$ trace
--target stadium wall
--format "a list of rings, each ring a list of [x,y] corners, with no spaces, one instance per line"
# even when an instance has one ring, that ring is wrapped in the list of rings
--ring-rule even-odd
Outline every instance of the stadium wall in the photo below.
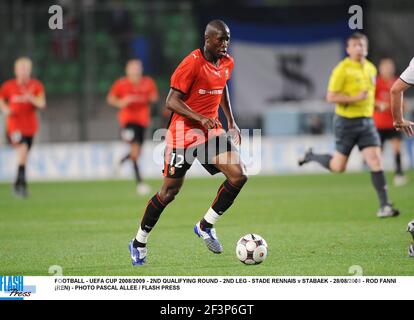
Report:
[[[79,143],[43,144],[35,145],[31,155],[28,170],[29,179],[33,181],[96,180],[103,179],[132,179],[133,175],[130,166],[126,165],[117,173],[113,166],[127,151],[127,146],[121,142],[116,142],[92,143]],[[249,139],[244,139],[241,152],[243,160],[247,165],[249,175],[297,174],[318,173],[327,172],[318,166],[311,164],[302,168],[297,167],[297,159],[308,147],[312,147],[321,152],[332,152],[334,148],[333,137],[329,136],[301,136],[299,137],[265,137],[250,144],[248,143]],[[163,166],[163,144],[152,142],[146,142],[140,162],[142,172],[145,178],[162,178],[161,170]],[[0,182],[13,181],[15,174],[15,154],[12,148],[3,146],[0,150]],[[349,171],[361,171],[365,169],[359,152],[354,151],[348,166]],[[413,166],[414,140],[406,140],[406,146],[411,148],[409,153],[405,150],[403,159],[405,166]],[[189,172],[188,176],[207,176],[207,174],[197,162]],[[391,150],[387,147],[384,155],[386,169],[393,170],[393,160]]]

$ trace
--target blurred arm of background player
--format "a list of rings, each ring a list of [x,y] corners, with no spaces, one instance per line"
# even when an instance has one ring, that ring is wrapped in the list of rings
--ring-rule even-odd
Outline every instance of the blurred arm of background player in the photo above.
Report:
[[[189,119],[199,123],[206,129],[211,129],[215,128],[219,125],[218,120],[212,118],[208,118],[198,113],[193,111],[189,106],[184,103],[183,99],[185,94],[171,88],[166,100],[166,108],[171,111]]]
[[[360,92],[357,96],[349,96],[345,94],[338,92],[331,92],[331,91],[327,93],[326,99],[328,103],[346,104],[355,103],[366,99],[368,95],[368,91],[364,91]]]
[[[35,96],[29,92],[25,92],[24,95],[29,102],[37,108],[40,109],[45,109],[46,107],[46,101],[45,94],[43,93],[41,93],[36,96]]]
[[[234,117],[232,111],[229,94],[227,85],[226,85],[223,92],[221,100],[220,105],[225,115],[227,120],[229,133],[232,138],[233,138],[234,142],[237,146],[241,141],[240,130],[235,122]]]
[[[1,113],[2,111],[5,116],[6,116],[10,115],[11,111],[8,105],[5,101],[4,99],[0,98],[0,107]]]
[[[412,126],[414,125],[414,123],[410,121],[404,119],[403,112],[403,92],[411,86],[400,79],[397,79],[390,91],[391,97],[391,107],[394,121],[394,125],[397,130],[401,130],[407,134],[408,136],[412,136],[414,133]]]
[[[107,103],[111,106],[120,109],[122,109],[128,106],[133,100],[131,96],[126,96],[123,98],[119,98],[113,95],[109,94],[108,93],[107,99]]]

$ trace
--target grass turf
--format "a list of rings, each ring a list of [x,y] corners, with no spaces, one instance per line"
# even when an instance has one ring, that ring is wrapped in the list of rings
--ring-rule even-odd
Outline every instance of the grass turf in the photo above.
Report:
[[[141,198],[135,195],[132,181],[116,181],[52,183],[31,183],[31,197],[27,200],[16,199],[11,195],[9,185],[0,184],[0,275],[49,275],[49,266],[58,265],[63,268],[63,275],[221,275],[243,276],[266,275],[349,275],[349,267],[356,265],[362,266],[364,275],[414,275],[414,260],[408,257],[407,251],[411,238],[406,231],[406,224],[414,218],[413,184],[398,188],[390,187],[391,198],[404,213],[400,218],[381,220],[376,218],[377,202],[368,174],[348,174],[342,175],[327,175],[252,177],[233,206],[216,226],[225,251],[222,255],[215,255],[207,251],[204,243],[193,234],[193,225],[202,216],[213,200],[223,178],[188,179],[178,197],[164,212],[149,240],[150,255],[148,265],[132,268],[127,247],[129,241],[134,235],[148,198]],[[269,243],[269,256],[263,264],[255,266],[242,265],[235,257],[235,244],[240,237],[248,232],[262,235]],[[159,179],[150,182],[154,190],[161,184]],[[414,182],[414,174],[410,173],[410,180]]]

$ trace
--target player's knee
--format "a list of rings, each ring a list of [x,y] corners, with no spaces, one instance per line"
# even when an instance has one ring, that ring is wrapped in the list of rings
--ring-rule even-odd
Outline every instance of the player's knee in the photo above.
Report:
[[[175,197],[179,192],[180,188],[178,187],[168,187],[165,189],[161,190],[161,191],[159,194],[160,197],[162,202],[166,204],[170,203],[171,202],[175,199]]]
[[[243,187],[246,183],[248,180],[248,176],[243,173],[240,173],[240,174],[234,177],[230,177],[229,179],[230,183],[239,187]]]
[[[341,164],[331,164],[331,171],[335,173],[344,173],[346,169],[346,166]]]

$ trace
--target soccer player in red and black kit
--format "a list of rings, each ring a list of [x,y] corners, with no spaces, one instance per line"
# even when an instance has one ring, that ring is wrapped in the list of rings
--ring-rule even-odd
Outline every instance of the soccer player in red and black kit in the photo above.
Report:
[[[385,58],[380,60],[379,69],[379,74],[376,80],[375,109],[373,118],[381,139],[382,147],[386,141],[390,141],[393,149],[395,160],[395,170],[394,185],[399,186],[405,185],[407,181],[402,169],[401,152],[402,133],[394,128],[393,120],[390,102],[390,90],[392,86],[397,79],[395,75],[395,65],[392,59],[388,58]]]
[[[130,144],[130,152],[119,162],[122,164],[129,160],[131,161],[135,175],[137,186],[137,193],[141,195],[148,194],[150,191],[149,186],[143,182],[137,162],[141,153],[145,130],[150,125],[150,104],[158,102],[158,91],[154,80],[148,76],[143,76],[143,70],[142,63],[139,59],[128,60],[126,67],[126,77],[121,78],[116,81],[111,88],[107,98],[107,103],[116,108],[120,109],[118,116],[121,128],[122,128],[121,135],[123,140]]]
[[[4,82],[0,90],[0,108],[7,118],[7,133],[8,139],[17,152],[18,171],[16,180],[14,186],[14,192],[16,196],[26,198],[28,195],[26,176],[26,166],[30,149],[32,145],[34,137],[38,130],[38,121],[36,111],[39,109],[44,109],[46,105],[45,93],[43,84],[38,80],[31,78],[32,66],[32,61],[26,57],[22,57],[16,60],[14,68],[15,74],[15,78]]]
[[[240,156],[233,142],[240,144],[240,132],[234,120],[230,103],[227,82],[230,78],[234,63],[233,59],[227,52],[230,39],[230,31],[226,24],[219,20],[213,20],[207,26],[205,32],[205,41],[204,48],[195,50],[188,55],[176,69],[171,78],[171,88],[166,101],[167,108],[173,112],[167,135],[167,144],[165,152],[164,182],[160,190],[150,200],[147,206],[136,237],[130,241],[129,247],[133,265],[141,265],[146,262],[147,252],[146,246],[148,237],[166,206],[173,201],[182,186],[186,172],[191,167],[195,156],[210,174],[221,172],[225,175],[226,179],[219,189],[215,199],[205,215],[195,226],[194,230],[197,236],[203,239],[209,250],[218,254],[223,250],[215,231],[214,225],[224,213],[232,204],[247,180],[245,168],[240,160]],[[228,121],[228,136],[223,129],[218,117],[218,109],[220,105]]]

